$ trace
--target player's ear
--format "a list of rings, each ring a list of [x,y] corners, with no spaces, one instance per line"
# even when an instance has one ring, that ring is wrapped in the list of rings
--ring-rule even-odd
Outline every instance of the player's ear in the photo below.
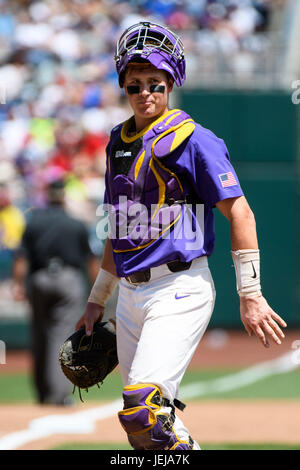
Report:
[[[168,93],[171,93],[173,89],[174,81],[173,79],[169,74],[167,83],[168,87]]]

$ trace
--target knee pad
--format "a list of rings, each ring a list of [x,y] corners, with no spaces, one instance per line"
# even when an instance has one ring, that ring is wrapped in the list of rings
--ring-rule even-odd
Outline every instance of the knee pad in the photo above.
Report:
[[[163,398],[160,388],[153,384],[136,384],[136,385],[125,386],[123,394],[124,406],[123,410],[118,413],[119,420],[123,428],[127,433],[129,442],[135,450],[156,450],[160,449],[171,450],[191,450],[193,443],[192,439],[190,442],[180,441],[177,437],[173,427],[175,419],[174,407],[169,400]],[[172,412],[163,412],[162,406],[171,406]]]

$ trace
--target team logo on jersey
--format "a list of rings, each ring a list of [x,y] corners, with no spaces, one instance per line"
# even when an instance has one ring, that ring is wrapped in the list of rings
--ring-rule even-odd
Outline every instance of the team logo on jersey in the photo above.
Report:
[[[132,155],[131,151],[129,151],[119,150],[121,151],[117,151],[115,155],[115,158],[126,157],[131,157]]]

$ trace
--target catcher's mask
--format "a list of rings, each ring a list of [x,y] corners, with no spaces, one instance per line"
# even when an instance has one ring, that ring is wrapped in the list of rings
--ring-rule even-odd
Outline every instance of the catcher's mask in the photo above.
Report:
[[[147,22],[141,22],[128,28],[121,36],[117,43],[115,57],[117,72],[119,76],[119,84],[122,89],[124,82],[125,69],[130,61],[138,62],[146,60],[158,69],[164,70],[170,74],[178,87],[182,86],[185,80],[185,70],[184,47],[180,38],[169,29],[158,24]]]

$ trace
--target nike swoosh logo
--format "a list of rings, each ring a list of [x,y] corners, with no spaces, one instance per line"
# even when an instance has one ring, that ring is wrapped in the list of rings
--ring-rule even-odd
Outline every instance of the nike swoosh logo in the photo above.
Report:
[[[179,296],[176,292],[175,297],[175,299],[179,299],[187,297],[191,296],[189,295],[191,294],[187,295]]]
[[[257,274],[254,266],[252,260],[251,262],[252,266],[254,275],[250,277],[252,277],[254,280],[257,276]]]

